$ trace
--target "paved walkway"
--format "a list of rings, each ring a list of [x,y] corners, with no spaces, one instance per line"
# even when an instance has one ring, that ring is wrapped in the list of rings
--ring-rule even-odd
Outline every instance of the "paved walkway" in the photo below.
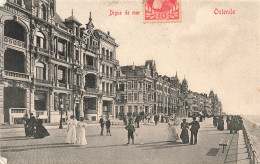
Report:
[[[237,136],[230,134],[228,130],[219,131],[212,126],[212,119],[206,119],[206,121],[202,122],[200,131],[198,135],[198,144],[196,145],[183,144],[179,142],[177,143],[167,142],[168,133],[167,128],[167,124],[161,123],[156,126],[152,124],[146,125],[141,125],[141,128],[137,129],[138,136],[135,137],[136,143],[135,145],[127,145],[127,131],[122,127],[112,127],[111,132],[113,136],[99,136],[99,126],[91,126],[87,127],[86,134],[88,145],[83,147],[80,147],[64,143],[66,136],[66,129],[58,129],[58,127],[53,126],[47,128],[51,136],[41,139],[26,138],[22,129],[17,128],[5,129],[0,129],[1,139],[0,137],[1,156],[7,159],[9,164],[24,163],[36,164],[61,163],[112,163],[116,164],[123,163],[133,163],[137,164],[141,163],[158,164],[176,163],[180,164],[185,163],[204,164],[208,163],[213,164],[223,163],[227,160],[227,156],[231,151],[231,146],[227,148],[223,154],[222,151],[222,147],[218,146],[221,139],[226,139],[233,140]]]

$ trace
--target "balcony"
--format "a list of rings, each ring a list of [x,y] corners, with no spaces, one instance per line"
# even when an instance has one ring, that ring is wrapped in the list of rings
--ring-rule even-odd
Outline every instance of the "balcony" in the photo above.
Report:
[[[24,73],[16,72],[5,70],[4,71],[4,76],[12,79],[19,80],[27,80],[25,81],[29,80],[29,75],[28,75]]]
[[[89,65],[84,65],[83,69],[84,67],[84,71],[85,70],[97,71],[97,68],[95,66]]]
[[[86,112],[86,114],[97,114],[97,110],[93,109],[89,109],[85,110]]]
[[[97,48],[95,46],[91,45],[87,45],[86,47],[87,51],[91,52],[95,54],[96,54]]]
[[[18,47],[22,48],[26,48],[25,42],[20,41],[6,36],[4,36],[4,42],[7,44]]]
[[[119,61],[115,59],[109,57],[103,54],[102,57],[104,60],[116,65],[119,65]]]
[[[66,88],[67,86],[67,84],[62,83],[58,83],[58,85],[56,86]]]
[[[88,93],[92,93],[97,94],[98,93],[98,89],[94,88],[91,88],[85,87],[85,91]]]
[[[36,84],[37,83],[48,84],[48,85],[52,84],[52,81],[40,79],[35,79]]]

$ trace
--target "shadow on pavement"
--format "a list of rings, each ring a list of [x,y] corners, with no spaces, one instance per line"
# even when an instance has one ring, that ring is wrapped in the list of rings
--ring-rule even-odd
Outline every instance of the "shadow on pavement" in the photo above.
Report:
[[[31,137],[21,136],[18,136],[14,137],[4,137],[0,138],[0,141],[9,141],[22,140],[30,140],[34,138]]]
[[[40,144],[32,145],[16,146],[17,147],[7,146],[1,147],[1,151],[0,152],[19,152],[33,150],[38,149],[55,148],[62,148],[75,147],[75,145],[63,143],[58,143],[56,144]]]
[[[175,147],[188,146],[192,146],[188,144],[184,144],[180,142],[172,142],[164,141],[162,142],[156,142],[146,143],[141,145],[137,145],[138,148],[144,148],[144,150],[155,149],[160,149],[171,148]]]
[[[219,148],[212,148],[208,151],[210,152],[207,152],[206,156],[216,156],[218,154],[219,150]]]

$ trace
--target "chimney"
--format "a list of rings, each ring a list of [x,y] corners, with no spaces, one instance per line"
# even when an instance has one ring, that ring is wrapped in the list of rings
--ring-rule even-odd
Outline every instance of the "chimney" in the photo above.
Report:
[[[110,32],[108,30],[107,34],[110,36]]]

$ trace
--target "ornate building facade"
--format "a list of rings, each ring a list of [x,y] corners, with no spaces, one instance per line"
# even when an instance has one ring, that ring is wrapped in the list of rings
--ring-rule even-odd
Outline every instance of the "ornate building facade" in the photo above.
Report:
[[[95,30],[92,21],[91,14],[86,27],[82,27],[82,25],[73,15],[63,21],[56,11],[56,4],[55,0],[7,0],[3,7],[0,7],[0,109],[0,117],[1,123],[17,123],[21,121],[21,117],[26,113],[33,113],[48,122],[58,122],[62,117],[64,121],[67,117],[73,114],[78,118],[85,117],[92,121],[98,120],[98,117],[104,114],[112,115],[116,112],[114,111],[115,95],[115,76],[114,72],[118,64],[116,57],[116,51],[117,45],[114,38],[100,30]]]

